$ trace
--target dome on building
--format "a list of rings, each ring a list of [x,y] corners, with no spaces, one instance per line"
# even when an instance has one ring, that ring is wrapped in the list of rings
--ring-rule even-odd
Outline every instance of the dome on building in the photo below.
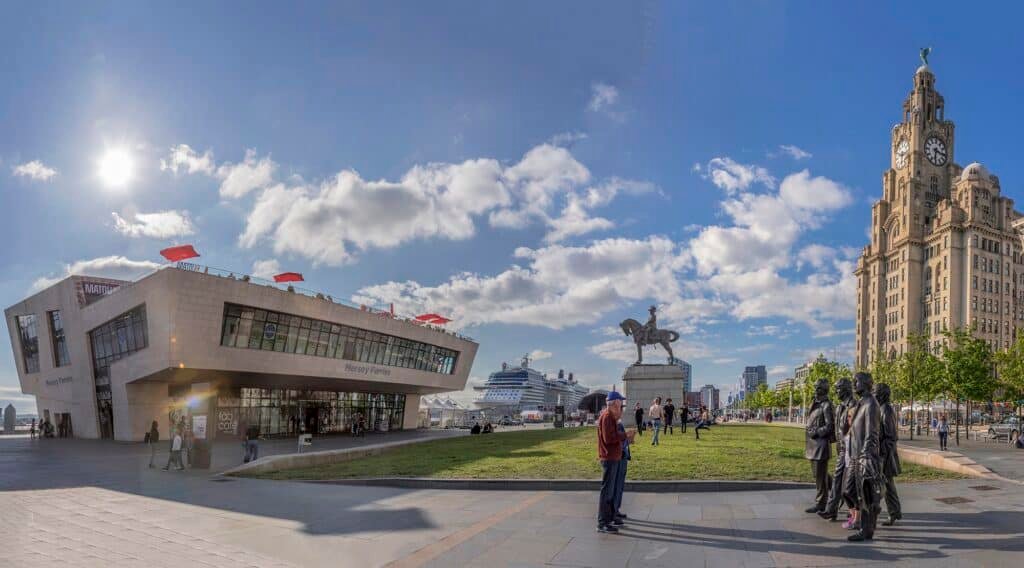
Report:
[[[987,180],[990,175],[988,171],[981,163],[973,162],[965,167],[961,175],[961,181],[972,180]]]

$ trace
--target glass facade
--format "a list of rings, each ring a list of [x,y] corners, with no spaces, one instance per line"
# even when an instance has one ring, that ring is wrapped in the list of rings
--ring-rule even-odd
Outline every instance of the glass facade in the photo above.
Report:
[[[94,378],[100,437],[105,438],[113,438],[113,418],[110,382],[110,364],[148,346],[148,337],[145,305],[141,305],[88,332],[92,349]]]
[[[21,316],[16,316],[16,319],[19,332],[24,367],[26,373],[34,373],[40,371],[38,336],[38,327],[37,316],[33,314]]]
[[[70,364],[70,360],[65,336],[62,323],[61,312],[58,310],[48,312],[50,322],[51,342],[53,349],[53,358],[55,367],[62,367]]]
[[[318,356],[447,374],[454,373],[458,352],[433,345],[348,326],[250,307],[226,304],[223,324],[221,345],[225,346]]]
[[[376,431],[401,429],[404,415],[405,395],[399,394],[359,393],[275,388],[262,388],[240,387],[218,393],[217,408],[217,434],[242,435],[248,426],[257,425],[262,436],[296,436],[300,431],[315,434],[346,433],[351,431],[353,423],[358,415],[362,415],[367,427]]]

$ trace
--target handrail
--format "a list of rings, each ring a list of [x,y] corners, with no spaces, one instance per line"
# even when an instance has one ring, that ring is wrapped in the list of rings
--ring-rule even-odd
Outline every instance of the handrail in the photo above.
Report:
[[[433,325],[420,322],[413,318],[394,315],[389,308],[365,305],[334,297],[319,291],[295,286],[289,283],[280,283],[234,271],[182,261],[176,263],[164,265],[143,274],[133,280],[125,280],[123,284],[96,301],[100,301],[126,288],[131,288],[136,283],[164,269],[172,269],[199,273],[238,280],[249,283],[271,287],[280,290],[299,294],[371,313],[407,324],[454,336],[467,341],[475,342],[474,338]]]

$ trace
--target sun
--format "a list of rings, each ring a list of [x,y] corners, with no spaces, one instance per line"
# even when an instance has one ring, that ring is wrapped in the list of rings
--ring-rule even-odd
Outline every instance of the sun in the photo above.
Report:
[[[106,151],[99,161],[98,175],[102,182],[109,187],[116,188],[124,187],[132,179],[134,172],[134,161],[130,153],[125,148],[113,148]]]

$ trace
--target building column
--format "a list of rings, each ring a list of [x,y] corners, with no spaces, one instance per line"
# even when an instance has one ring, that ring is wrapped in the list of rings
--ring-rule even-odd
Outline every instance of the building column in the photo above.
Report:
[[[402,428],[405,430],[413,430],[417,429],[419,421],[418,410],[419,412],[419,403],[422,395],[417,394],[405,394],[405,403]]]

